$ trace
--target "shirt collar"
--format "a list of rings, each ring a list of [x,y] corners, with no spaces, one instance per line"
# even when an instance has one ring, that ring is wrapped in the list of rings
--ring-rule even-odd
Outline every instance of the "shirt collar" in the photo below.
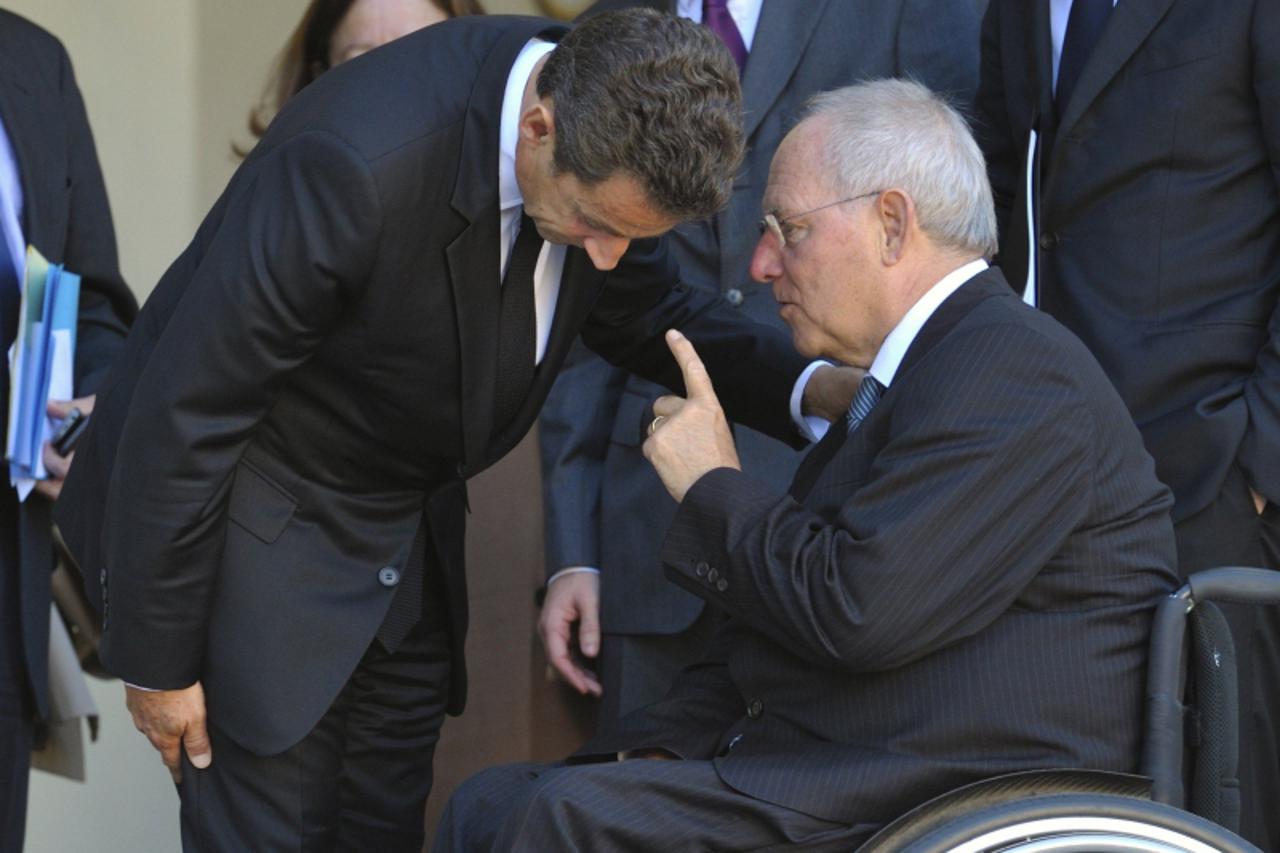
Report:
[[[500,143],[498,169],[500,210],[507,211],[523,204],[522,195],[516,178],[515,157],[521,108],[525,89],[536,63],[555,48],[556,44],[532,38],[524,47],[514,62],[509,75],[502,102],[500,128]]]
[[[890,385],[909,347],[925,324],[942,302],[970,279],[988,267],[985,260],[979,259],[961,266],[944,277],[921,296],[884,340],[868,372],[886,388]]]

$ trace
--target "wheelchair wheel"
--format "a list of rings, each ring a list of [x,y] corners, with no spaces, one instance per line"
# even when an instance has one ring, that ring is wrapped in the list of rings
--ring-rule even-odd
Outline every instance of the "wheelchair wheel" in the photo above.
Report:
[[[1100,853],[1259,853],[1256,848],[1219,826],[1187,812],[1150,801],[1123,796],[1096,794],[1058,794],[1001,804],[952,818],[913,838],[877,839],[889,849],[910,853]]]

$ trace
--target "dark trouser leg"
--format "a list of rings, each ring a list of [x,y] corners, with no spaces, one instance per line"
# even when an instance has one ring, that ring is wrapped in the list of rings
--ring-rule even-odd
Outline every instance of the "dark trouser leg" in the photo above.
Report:
[[[432,782],[432,759],[444,716],[449,672],[450,645],[447,632],[430,627],[444,623],[424,619],[392,655],[375,641],[321,722],[298,744],[278,756],[256,756],[239,747],[209,721],[214,759],[211,768],[200,772],[185,763],[181,787],[183,844],[186,851],[323,851],[346,850],[419,853],[424,839],[424,807]]]
[[[637,635],[605,634],[602,641],[600,666],[604,693],[600,702],[597,718],[597,730],[603,730],[632,711],[663,698],[678,674],[686,667],[699,660],[721,618],[712,608],[706,607],[692,625],[684,631],[670,635]]]
[[[18,853],[22,850],[25,827],[30,754],[32,746],[32,723],[29,715],[23,713],[21,708],[6,707],[4,698],[0,698],[0,853]]]
[[[392,656],[375,643],[374,650],[351,679],[351,709],[345,720],[345,743],[340,790],[339,850],[420,853],[424,843],[424,807],[433,782],[433,757],[445,716],[449,681],[451,646],[447,630],[427,632],[418,627]]]
[[[1235,644],[1239,671],[1240,735],[1241,834],[1264,851],[1280,850],[1280,746],[1277,732],[1280,727],[1280,606],[1266,607],[1222,604]],[[1205,509],[1176,525],[1180,570],[1184,576],[1202,569],[1226,565],[1280,568],[1280,511],[1272,504],[1259,518],[1241,472],[1233,468],[1220,496]]]
[[[451,800],[435,844],[436,853],[448,851],[558,851],[703,851],[781,848],[811,851],[852,850],[874,831],[873,825],[843,826],[742,795],[722,783],[711,761],[632,761],[567,767],[560,765],[515,765],[484,771],[464,784]]]
[[[1247,697],[1242,695],[1241,783],[1244,801],[1242,827],[1246,836],[1264,850],[1280,850],[1280,605],[1255,609],[1255,623],[1250,662],[1238,657],[1242,666],[1251,666],[1246,679],[1254,688]],[[1280,569],[1280,507],[1273,503],[1266,508],[1262,518],[1262,543],[1265,567]]]
[[[6,484],[5,504],[0,508],[0,853],[17,853],[22,850],[25,827],[30,757],[33,733],[33,723],[27,676],[24,661],[20,613],[18,568],[12,492]]]
[[[25,827],[30,758],[32,746],[33,725],[30,711],[18,695],[8,692],[12,688],[24,685],[0,683],[0,853],[18,853],[22,850]]]

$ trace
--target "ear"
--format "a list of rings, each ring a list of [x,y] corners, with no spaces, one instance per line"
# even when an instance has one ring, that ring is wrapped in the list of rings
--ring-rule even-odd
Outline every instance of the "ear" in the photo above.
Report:
[[[882,228],[882,237],[880,249],[882,262],[887,266],[892,266],[902,260],[909,238],[910,231],[914,222],[915,214],[913,202],[905,192],[897,189],[891,189],[882,193],[876,204],[876,212]]]
[[[553,110],[549,101],[543,100],[532,104],[522,113],[519,122],[518,131],[521,142],[535,146],[553,143],[555,130]]]

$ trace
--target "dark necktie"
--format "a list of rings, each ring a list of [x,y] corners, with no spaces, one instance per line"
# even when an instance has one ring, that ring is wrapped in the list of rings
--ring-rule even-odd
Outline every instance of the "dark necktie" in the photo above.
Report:
[[[1087,61],[1098,41],[1113,10],[1113,0],[1074,0],[1071,9],[1063,42],[1054,101],[1058,117],[1062,116]]]
[[[862,422],[878,402],[885,387],[868,372],[864,377],[850,405],[847,415],[847,431],[851,434]]]
[[[727,7],[727,0],[703,0],[703,23],[719,36],[733,56],[741,76],[747,58],[748,52],[740,32]]]
[[[534,272],[543,242],[532,220],[526,215],[522,215],[520,228],[511,251],[506,274],[502,286],[499,324],[498,369],[495,391],[495,432],[508,426],[515,416],[528,393],[535,372],[536,342],[536,317],[534,295]]]

